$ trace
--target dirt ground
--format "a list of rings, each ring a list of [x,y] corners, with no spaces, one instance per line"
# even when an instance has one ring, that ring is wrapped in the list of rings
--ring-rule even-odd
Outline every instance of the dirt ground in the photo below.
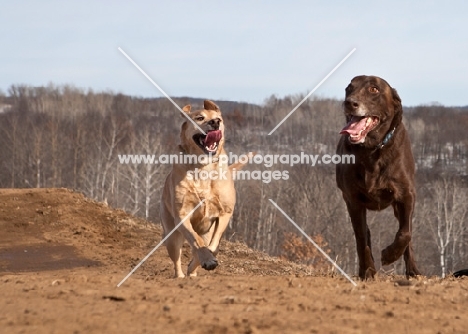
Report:
[[[197,278],[172,279],[172,266],[164,247],[159,248],[120,288],[116,285],[161,241],[161,228],[91,200],[66,189],[2,189],[0,196],[0,333],[468,333],[468,278],[450,278],[443,279],[422,277],[408,281],[404,277],[380,276],[374,281],[359,282],[356,288],[342,276],[316,273],[310,268],[267,256],[238,243],[223,242],[219,253],[220,266],[213,272],[200,270]],[[189,249],[185,247],[184,266],[188,263]]]

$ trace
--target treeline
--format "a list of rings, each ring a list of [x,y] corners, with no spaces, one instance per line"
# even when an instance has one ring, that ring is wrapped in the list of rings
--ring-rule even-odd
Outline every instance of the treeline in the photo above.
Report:
[[[159,202],[162,186],[170,166],[159,164],[124,164],[119,162],[118,154],[152,154],[157,155],[177,153],[180,126],[183,121],[179,112],[170,102],[163,98],[146,99],[105,92],[96,92],[65,86],[43,87],[12,86],[6,95],[0,97],[0,187],[69,187],[89,196],[159,224]],[[227,239],[244,241],[250,246],[270,253],[314,264],[319,263],[318,259],[294,253],[293,249],[307,249],[308,240],[297,238],[292,241],[291,233],[298,232],[268,200],[273,200],[299,225],[310,235],[319,240],[333,258],[348,272],[357,273],[357,261],[353,233],[341,195],[335,185],[334,165],[290,165],[278,164],[269,168],[262,165],[249,165],[246,170],[287,171],[288,179],[266,183],[259,180],[237,181],[237,205],[234,216],[225,235]],[[468,266],[468,200],[467,196],[468,116],[466,109],[431,105],[405,109],[405,123],[410,133],[417,165],[417,185],[418,195],[414,223],[414,240],[417,259],[424,273],[441,275]],[[272,96],[261,105],[223,101],[216,101],[221,108],[227,128],[226,149],[238,155],[254,150],[260,154],[334,154],[339,131],[344,124],[341,101],[329,99],[309,99],[271,135],[267,135],[304,96],[298,95],[279,98]],[[371,213],[368,219],[372,233],[376,260],[380,260],[380,250],[391,242],[397,229],[397,223],[390,209],[378,214]],[[202,99],[176,98],[179,107],[189,103],[197,107],[202,106]],[[400,261],[393,266],[397,273],[404,273]],[[317,254],[308,249],[304,254]]]

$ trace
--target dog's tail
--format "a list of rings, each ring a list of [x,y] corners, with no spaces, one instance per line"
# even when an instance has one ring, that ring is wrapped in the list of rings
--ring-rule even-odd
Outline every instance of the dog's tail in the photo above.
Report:
[[[228,167],[232,173],[233,170],[241,170],[248,162],[251,158],[257,154],[257,152],[249,152],[247,155],[248,159],[245,160],[247,161],[241,162],[237,162],[230,165]]]

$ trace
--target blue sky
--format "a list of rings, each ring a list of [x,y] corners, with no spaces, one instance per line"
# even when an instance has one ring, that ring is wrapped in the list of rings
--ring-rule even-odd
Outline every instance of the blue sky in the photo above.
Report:
[[[437,102],[449,106],[468,105],[468,54],[467,1],[440,2],[372,1],[229,1],[99,1],[44,1],[4,2],[1,12],[0,90],[6,92],[11,84],[43,85],[52,84],[68,84],[97,91],[106,90],[137,96],[158,97],[163,95],[116,49],[121,46],[170,96],[187,96],[261,103],[272,94],[282,97],[291,94],[307,93],[355,47],[357,51],[313,94],[321,97],[342,98],[346,86],[353,76],[364,74],[381,76],[397,89],[405,106]]]

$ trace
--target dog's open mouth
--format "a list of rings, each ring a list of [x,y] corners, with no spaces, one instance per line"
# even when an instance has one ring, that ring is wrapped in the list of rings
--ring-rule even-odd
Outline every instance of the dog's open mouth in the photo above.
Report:
[[[213,154],[217,152],[219,146],[219,142],[220,142],[222,138],[222,134],[221,130],[215,130],[211,131],[209,131],[206,135],[200,134],[195,134],[193,137],[194,142],[207,154]]]
[[[350,142],[355,144],[364,142],[367,134],[379,124],[379,118],[374,116],[351,116],[351,118],[347,124],[340,132],[340,134],[349,134],[349,138]]]

